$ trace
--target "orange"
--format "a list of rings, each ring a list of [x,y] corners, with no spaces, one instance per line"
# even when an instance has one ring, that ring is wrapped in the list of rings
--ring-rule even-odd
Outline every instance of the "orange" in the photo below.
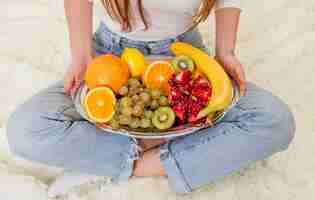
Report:
[[[172,67],[170,63],[166,61],[154,61],[148,66],[143,76],[143,81],[146,87],[150,88],[151,89],[159,89],[165,92],[167,92],[168,81],[175,72]]]
[[[128,65],[118,57],[114,55],[110,54],[106,54],[106,55],[99,56],[92,60],[92,62],[88,65],[85,76],[85,81],[89,89],[92,89],[99,86],[109,86],[114,92],[118,92],[119,89],[128,81],[129,77],[129,72]]]
[[[116,100],[115,96],[113,92],[109,87],[101,86],[102,87],[97,87],[93,89],[88,92],[85,98],[84,105],[86,112],[89,117],[89,118],[98,123],[104,123],[110,121],[114,115],[115,111]]]

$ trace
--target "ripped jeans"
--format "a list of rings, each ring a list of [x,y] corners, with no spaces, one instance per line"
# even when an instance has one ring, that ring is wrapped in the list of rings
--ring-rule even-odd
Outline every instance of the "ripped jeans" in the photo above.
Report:
[[[254,162],[265,158],[283,150],[287,149],[294,136],[295,124],[291,111],[281,100],[269,92],[249,82],[247,92],[216,126],[199,131],[187,136],[174,138],[160,147],[160,158],[166,171],[171,188],[176,192],[181,193],[190,192],[199,187],[210,183],[233,172],[245,167]],[[10,116],[7,128],[8,140],[11,151],[22,158],[62,168],[66,170],[73,170],[94,175],[110,177],[114,182],[127,181],[132,174],[134,162],[138,157],[137,140],[130,137],[104,132],[79,116],[74,107],[72,100],[64,94],[63,80],[60,81],[35,95],[18,107]],[[205,49],[199,32],[195,30],[181,35],[175,38],[171,38],[161,41],[152,41],[146,42],[129,40],[109,31],[102,23],[94,37],[94,48],[97,53],[113,53],[120,56],[123,47],[136,47],[146,54],[165,55],[170,55],[169,48],[170,43],[176,41],[188,42],[197,47]]]

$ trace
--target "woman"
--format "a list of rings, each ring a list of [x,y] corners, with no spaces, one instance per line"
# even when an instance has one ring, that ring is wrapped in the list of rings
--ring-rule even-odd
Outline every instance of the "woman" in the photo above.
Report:
[[[45,90],[40,92],[22,105],[18,107],[9,119],[7,133],[10,146],[13,153],[30,160],[86,174],[109,177],[116,182],[128,180],[130,177],[167,176],[171,187],[175,192],[186,193],[242,168],[247,166],[251,163],[269,156],[277,152],[287,149],[294,136],[295,126],[293,117],[288,107],[280,100],[269,92],[251,83],[246,83],[243,67],[234,53],[240,12],[239,0],[176,0],[170,1],[142,0],[122,0],[118,1],[108,0],[102,1],[106,11],[105,16],[93,39],[92,34],[92,3],[85,0],[65,0],[65,10],[68,23],[72,60],[64,79]],[[146,54],[166,55],[170,54],[168,47],[173,41],[182,41],[190,43],[197,47],[205,49],[200,34],[196,28],[199,22],[206,20],[213,6],[215,10],[216,25],[215,56],[229,74],[239,85],[242,97],[235,107],[229,111],[219,124],[214,127],[196,132],[190,135],[166,141],[156,140],[147,140],[137,141],[128,137],[104,132],[81,118],[75,112],[71,97],[81,83],[83,79],[87,64],[91,61],[93,54],[113,53],[119,55],[124,47],[136,47]],[[144,151],[139,155],[139,144]]]

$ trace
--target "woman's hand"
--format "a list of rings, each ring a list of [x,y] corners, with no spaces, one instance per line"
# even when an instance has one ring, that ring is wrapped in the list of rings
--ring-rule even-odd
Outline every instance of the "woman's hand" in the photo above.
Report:
[[[229,7],[220,9],[215,12],[216,20],[216,58],[224,67],[227,73],[238,83],[240,90],[240,94],[242,97],[245,93],[246,87],[246,83],[244,71],[242,65],[236,57],[233,52],[236,45],[237,33],[240,15],[240,9],[238,8]]]
[[[74,96],[74,94],[84,79],[84,77],[88,63],[92,60],[92,56],[87,57],[89,58],[83,59],[72,59],[72,61],[68,68],[67,72],[66,73],[64,85],[64,89],[66,94],[72,97]]]
[[[216,56],[216,58],[224,68],[227,73],[236,81],[239,87],[240,91],[240,95],[242,96],[245,94],[246,88],[246,80],[244,70],[242,65],[238,59],[234,54],[230,52],[219,56]]]
[[[86,0],[64,0],[65,13],[67,21],[69,33],[70,45],[72,61],[68,69],[66,74],[64,86],[65,92],[73,97],[73,95],[79,86],[83,79],[86,69],[87,64],[91,61],[93,52],[92,47],[93,26],[92,25],[93,8],[93,4]]]

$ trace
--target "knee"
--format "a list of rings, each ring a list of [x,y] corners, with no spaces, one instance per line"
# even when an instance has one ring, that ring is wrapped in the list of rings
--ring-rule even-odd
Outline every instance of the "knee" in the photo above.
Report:
[[[278,147],[282,150],[287,149],[289,145],[292,141],[294,137],[296,128],[295,121],[293,114],[289,106],[280,99],[269,92],[264,91],[257,96],[257,100],[251,108],[244,113],[246,113],[244,117],[247,119],[244,123],[245,127],[251,129],[253,133],[264,137],[271,141]]]
[[[281,100],[277,98],[277,103],[272,107],[276,106],[278,107],[273,109],[276,111],[272,113],[271,118],[274,122],[273,129],[275,130],[271,129],[271,131],[272,137],[277,139],[279,145],[282,149],[283,150],[287,149],[291,142],[292,142],[295,135],[296,126],[295,124],[295,120],[292,112],[288,105],[286,104]]]

